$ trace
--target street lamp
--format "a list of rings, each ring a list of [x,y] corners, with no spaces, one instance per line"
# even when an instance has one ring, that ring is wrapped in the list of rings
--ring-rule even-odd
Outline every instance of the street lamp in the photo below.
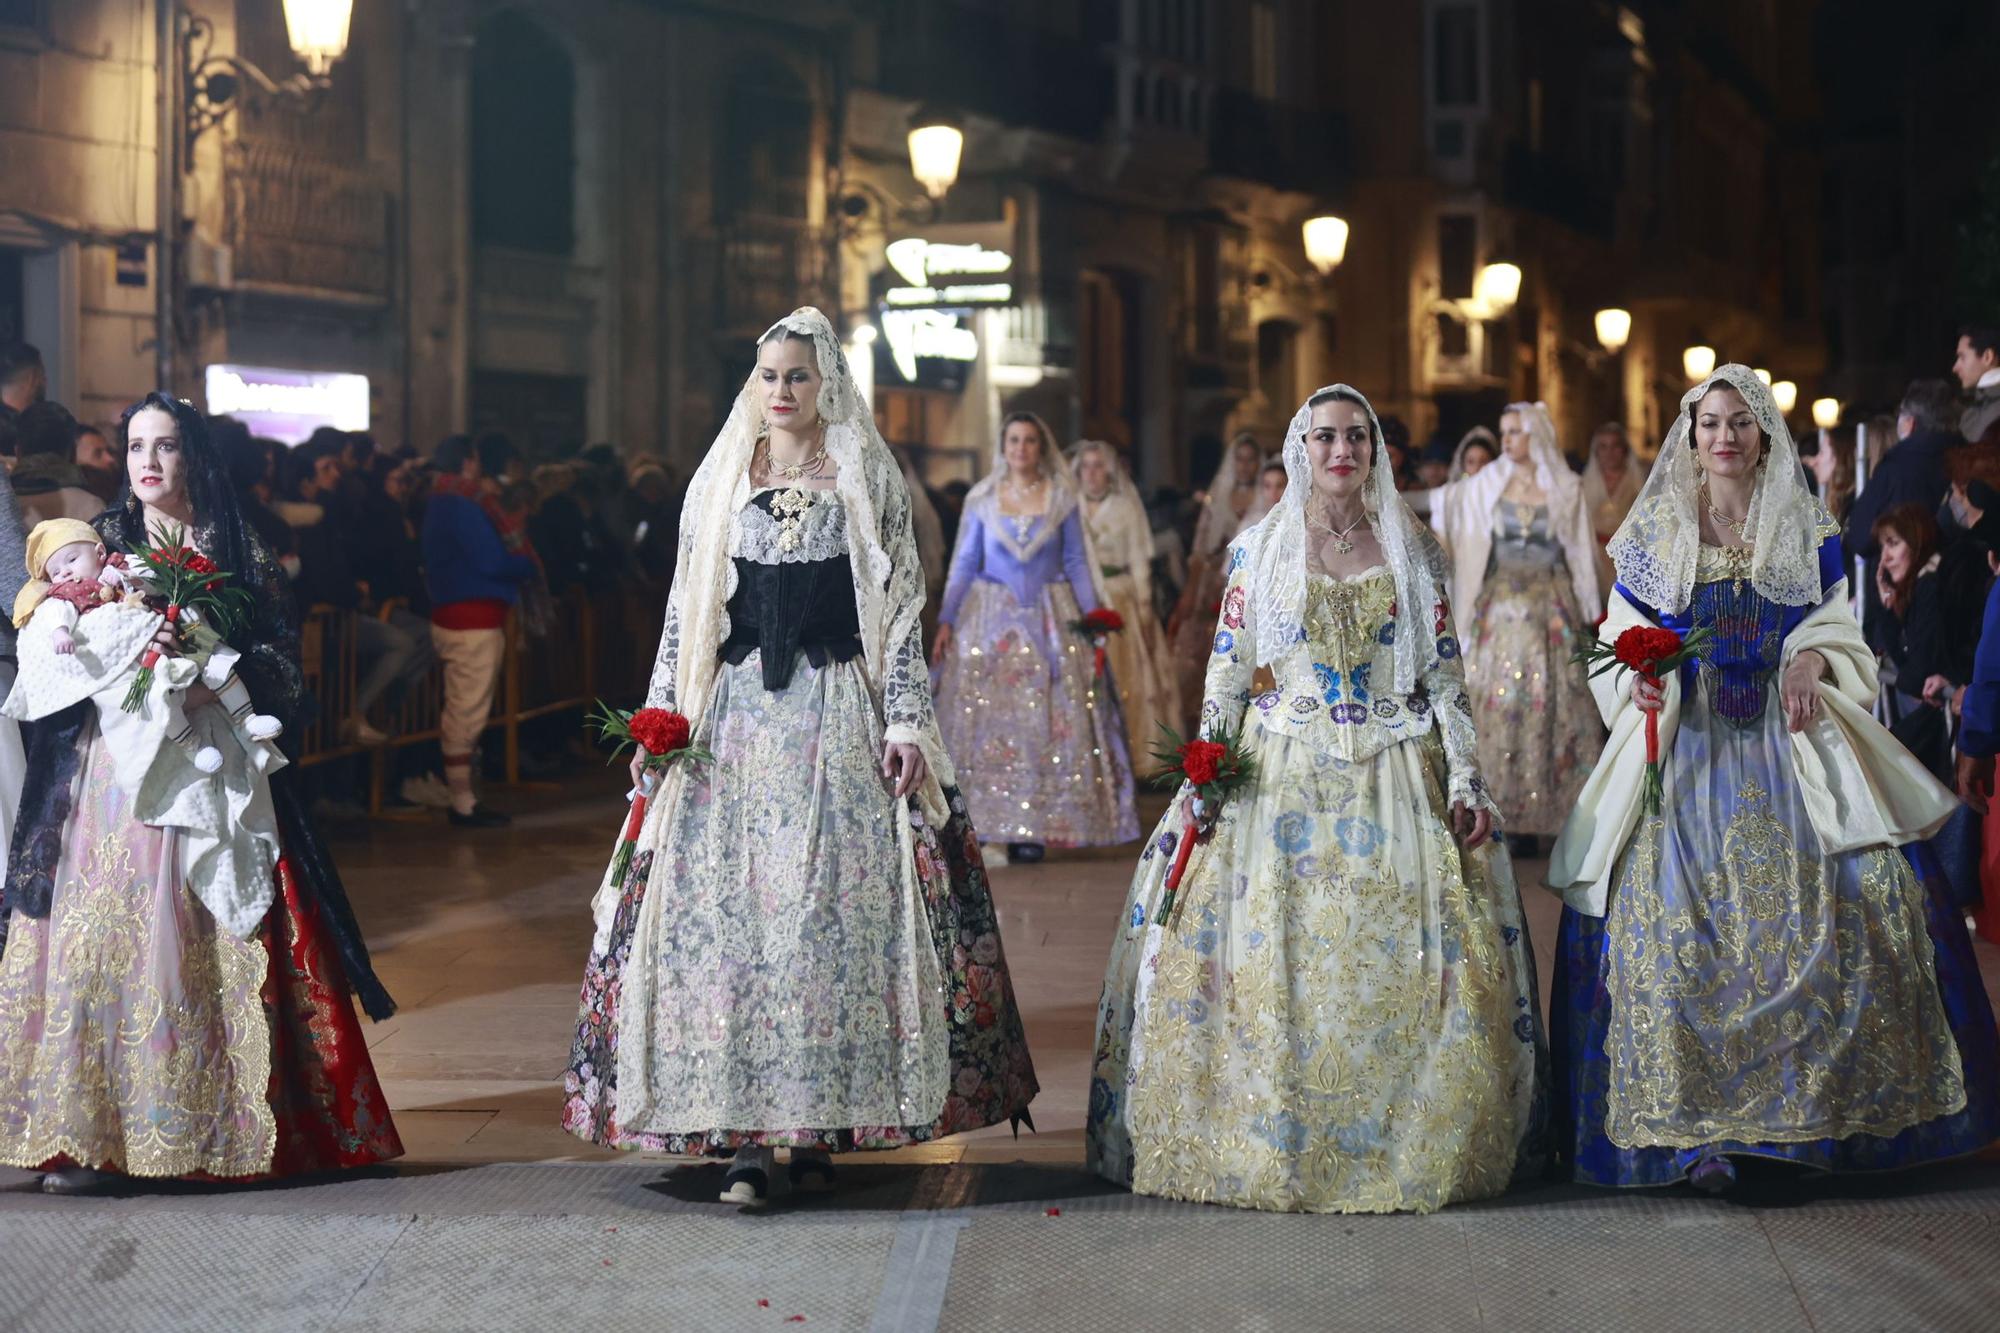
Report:
[[[1716,352],[1714,348],[1706,345],[1693,345],[1684,349],[1682,356],[1684,372],[1690,380],[1698,381],[1706,378],[1712,373],[1716,363]]]
[[[1789,416],[1796,407],[1798,394],[1798,387],[1795,382],[1788,380],[1773,382],[1771,389],[1774,401],[1782,415]]]
[[[1516,264],[1502,260],[1490,260],[1481,269],[1475,281],[1472,303],[1487,319],[1497,318],[1511,309],[1518,299],[1522,278],[1522,271]]]
[[[353,0],[283,0],[288,36],[293,53],[306,69],[280,81],[249,61],[235,54],[213,54],[214,26],[210,20],[178,4],[169,11],[175,22],[185,121],[181,130],[186,153],[190,155],[201,134],[224,119],[239,102],[239,95],[307,104],[331,85],[330,68],[347,50]]]
[[[943,112],[928,108],[921,108],[912,118],[908,141],[912,174],[923,186],[932,199],[941,201],[952,187],[959,175],[964,139],[963,131],[957,119]]]
[[[314,78],[324,77],[345,52],[348,44],[353,0],[283,0],[289,41],[293,52]]]
[[[1771,373],[1768,369],[1756,368],[1753,373],[1767,388],[1771,386],[1773,382]]]
[[[1338,216],[1322,215],[1307,219],[1302,226],[1303,245],[1308,259],[1323,276],[1330,276],[1343,261],[1349,236],[1349,224]]]
[[[1606,308],[1597,311],[1594,317],[1594,326],[1597,339],[1606,353],[1616,356],[1628,342],[1631,330],[1632,317],[1629,311],[1619,308]]]
[[[1814,424],[1823,431],[1831,430],[1839,425],[1842,411],[1841,403],[1835,398],[1827,397],[1814,400],[1811,409]]]

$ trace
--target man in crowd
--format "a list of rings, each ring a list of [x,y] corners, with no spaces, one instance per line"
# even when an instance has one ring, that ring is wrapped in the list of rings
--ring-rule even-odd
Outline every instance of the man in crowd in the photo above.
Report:
[[[1872,631],[1881,609],[1874,578],[1879,547],[1872,530],[1879,516],[1900,503],[1917,503],[1928,513],[1936,513],[1948,489],[1946,454],[1961,443],[1958,433],[1958,399],[1952,383],[1942,379],[1922,379],[1910,383],[1897,410],[1897,443],[1886,452],[1849,510],[1843,541],[1849,554],[1862,556],[1867,562],[1864,590],[1864,625]]]
[[[477,447],[464,435],[454,435],[441,443],[433,456],[439,472],[423,517],[422,542],[430,600],[433,648],[444,669],[445,696],[440,736],[454,825],[482,828],[506,825],[508,817],[477,802],[472,781],[473,755],[490,715],[504,653],[506,616],[538,569],[524,540],[497,520],[497,484],[513,457],[512,445],[501,435],[482,436]]]
[[[1965,440],[1972,443],[2000,444],[2000,327],[1973,325],[1960,330],[1953,370],[1965,392],[1972,398],[1960,417],[1959,429]]]
[[[0,346],[0,421],[12,422],[29,407],[43,400],[46,395],[47,377],[40,351],[23,341]]]
[[[84,476],[75,463],[76,439],[80,428],[70,412],[58,403],[43,401],[21,411],[16,419],[16,463],[12,476],[13,489],[27,527],[52,518],[92,519],[104,510],[103,500],[86,488]]]
[[[84,488],[106,504],[115,497],[123,476],[116,456],[106,435],[94,425],[80,423],[75,444],[74,457]]]

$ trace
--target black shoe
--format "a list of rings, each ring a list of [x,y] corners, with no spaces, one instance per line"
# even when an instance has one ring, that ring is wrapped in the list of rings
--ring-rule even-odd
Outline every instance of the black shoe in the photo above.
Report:
[[[1035,843],[1009,843],[1007,850],[1007,858],[1010,864],[1030,864],[1042,862],[1046,853],[1043,845]]]
[[[837,1175],[834,1165],[825,1153],[808,1150],[795,1150],[787,1168],[789,1181],[795,1192],[822,1193],[831,1191],[834,1187]]]
[[[447,811],[449,822],[454,827],[480,828],[497,828],[511,825],[511,817],[478,803],[470,814],[461,814],[455,808]]]

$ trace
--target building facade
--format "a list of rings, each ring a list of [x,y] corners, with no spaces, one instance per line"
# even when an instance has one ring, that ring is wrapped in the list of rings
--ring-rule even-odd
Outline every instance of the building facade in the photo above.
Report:
[[[295,429],[336,397],[391,445],[500,426],[542,455],[605,439],[691,469],[726,412],[758,331],[806,301],[837,313],[872,384],[883,430],[941,481],[982,472],[1005,411],[1038,410],[1062,437],[1112,440],[1148,486],[1198,482],[1229,435],[1247,428],[1274,449],[1293,408],[1318,384],[1346,379],[1426,436],[1455,434],[1517,397],[1547,398],[1572,442],[1609,417],[1656,441],[1682,387],[1680,348],[1697,341],[1809,385],[1821,374],[1817,181],[1791,47],[1807,6],[1499,0],[785,0],[354,0],[349,46],[321,89],[301,101],[214,82],[236,58],[281,81],[297,74],[279,0],[182,0],[163,17],[155,0],[0,0],[0,320],[45,348],[55,395],[100,421],[167,373],[175,391],[205,402],[212,367],[235,367],[211,407],[296,407]],[[966,130],[961,169],[940,202],[914,180],[904,134],[921,106],[950,110]],[[1346,263],[1325,277],[1305,257],[1300,224],[1328,212],[1352,224]],[[1504,257],[1524,274],[1518,302],[1502,312],[1472,302],[1481,267]],[[1595,344],[1591,314],[1609,304],[1633,313],[1631,342],[1615,357]]]

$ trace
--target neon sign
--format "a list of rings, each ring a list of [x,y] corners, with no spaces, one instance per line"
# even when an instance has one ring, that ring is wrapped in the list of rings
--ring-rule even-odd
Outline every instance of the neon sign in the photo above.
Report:
[[[893,364],[907,382],[918,378],[918,357],[971,363],[979,357],[979,345],[976,332],[960,324],[958,315],[945,311],[924,309],[899,309],[882,311],[881,324]]]
[[[208,413],[238,417],[256,433],[296,443],[321,425],[343,430],[367,430],[369,423],[370,393],[368,377],[358,374],[302,371],[215,363],[206,368],[204,389]]]
[[[1014,302],[1013,256],[1005,250],[987,245],[982,240],[948,241],[922,237],[904,237],[888,243],[885,252],[888,265],[904,283],[887,288],[882,300],[886,306],[901,308],[1007,305]]]

